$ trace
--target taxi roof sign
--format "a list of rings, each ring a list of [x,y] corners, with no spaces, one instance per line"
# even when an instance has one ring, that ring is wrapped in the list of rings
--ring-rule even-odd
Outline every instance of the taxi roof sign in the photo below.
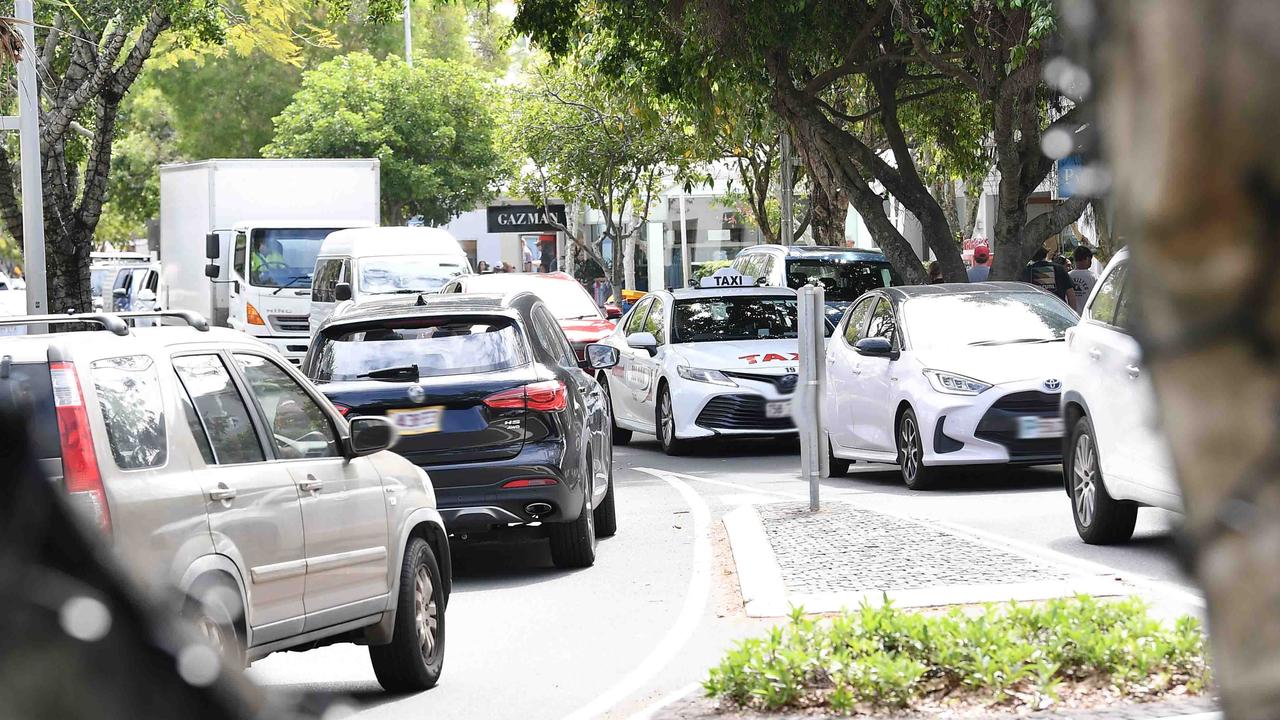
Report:
[[[725,267],[717,270],[712,274],[701,279],[699,283],[699,288],[722,288],[751,287],[755,285],[748,277],[738,272],[731,267]]]

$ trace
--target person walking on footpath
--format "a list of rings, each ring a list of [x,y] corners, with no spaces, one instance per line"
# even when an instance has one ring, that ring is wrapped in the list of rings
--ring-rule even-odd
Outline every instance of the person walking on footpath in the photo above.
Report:
[[[1084,244],[1076,247],[1073,253],[1074,269],[1069,272],[1069,277],[1072,283],[1076,301],[1077,312],[1082,311],[1088,298],[1097,282],[1098,277],[1093,268],[1093,251]]]
[[[929,264],[927,272],[928,272],[929,284],[939,284],[944,282],[944,280],[940,266],[940,264],[936,261],[934,261]]]
[[[967,273],[969,282],[984,282],[988,280],[990,271],[989,260],[990,262],[990,252],[988,247],[984,246],[978,246],[973,251],[973,266],[968,269]]]
[[[1065,302],[1074,309],[1076,308],[1072,282],[1066,270],[1061,266],[1048,260],[1048,250],[1042,246],[1036,250],[1031,263],[1023,270],[1020,278],[1022,282],[1032,284],[1053,294]]]

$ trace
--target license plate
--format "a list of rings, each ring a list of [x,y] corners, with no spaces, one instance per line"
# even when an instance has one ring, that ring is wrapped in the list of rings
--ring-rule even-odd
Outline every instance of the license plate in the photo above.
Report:
[[[388,410],[387,415],[388,419],[396,426],[402,434],[421,434],[439,432],[444,409],[443,405],[409,410]]]
[[[774,401],[766,402],[765,409],[766,418],[783,418],[791,416],[791,401]]]
[[[1064,433],[1064,421],[1059,417],[1022,416],[1018,418],[1018,439],[1038,439],[1062,437]]]

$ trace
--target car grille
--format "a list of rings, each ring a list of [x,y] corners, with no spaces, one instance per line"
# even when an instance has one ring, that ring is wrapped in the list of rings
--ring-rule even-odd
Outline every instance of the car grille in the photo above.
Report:
[[[790,394],[794,392],[798,383],[798,378],[797,374],[776,375],[756,374],[743,372],[723,371],[724,375],[734,378],[769,383],[781,394]]]
[[[1006,446],[1012,462],[1056,462],[1061,460],[1062,442],[1060,438],[1022,439],[1018,437],[1018,417],[1030,415],[1045,417],[1056,417],[1060,411],[1060,395],[1056,393],[1046,393],[1035,391],[1024,391],[1005,396],[992,405],[979,423],[975,432],[976,437]]]
[[[272,329],[278,332],[293,333],[308,333],[310,329],[309,326],[309,317],[306,315],[287,315],[273,314],[268,316]]]
[[[707,429],[720,430],[747,430],[774,431],[795,429],[791,418],[766,418],[765,413],[765,399],[758,395],[735,394],[718,396],[709,401],[697,418],[696,424]]]

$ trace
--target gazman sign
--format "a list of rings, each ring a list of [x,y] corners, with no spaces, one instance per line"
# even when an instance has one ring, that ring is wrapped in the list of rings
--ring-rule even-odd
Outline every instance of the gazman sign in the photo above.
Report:
[[[565,206],[561,204],[552,204],[547,206],[535,205],[500,205],[487,207],[487,217],[488,233],[537,232],[554,232],[561,226],[567,225]]]

